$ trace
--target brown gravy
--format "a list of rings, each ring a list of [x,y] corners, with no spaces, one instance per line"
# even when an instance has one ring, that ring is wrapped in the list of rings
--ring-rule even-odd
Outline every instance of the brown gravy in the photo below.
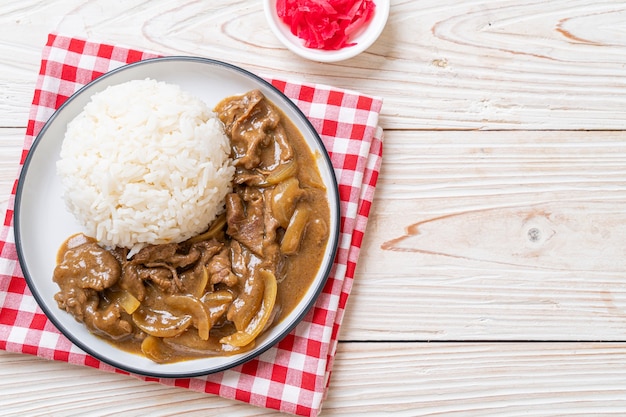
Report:
[[[88,327],[90,331],[122,349],[144,355],[157,362],[173,362],[196,357],[234,354],[251,349],[257,336],[286,317],[300,301],[318,272],[329,237],[330,210],[316,160],[301,134],[289,119],[257,90],[242,95],[225,99],[215,109],[231,141],[232,155],[236,169],[233,193],[226,198],[225,212],[209,226],[207,232],[181,243],[145,247],[129,259],[124,248],[103,249],[92,239],[81,235],[71,236],[60,248],[53,278],[60,288],[55,298],[59,306]]]

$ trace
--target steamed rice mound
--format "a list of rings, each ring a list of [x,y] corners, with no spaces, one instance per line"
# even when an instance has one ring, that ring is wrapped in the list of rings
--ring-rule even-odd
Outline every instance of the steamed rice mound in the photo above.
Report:
[[[130,248],[135,251],[147,244],[158,244],[183,241],[206,230],[209,224],[223,210],[225,197],[232,189],[234,170],[230,156],[230,145],[221,122],[204,102],[181,90],[178,86],[148,79],[132,81],[110,87],[93,96],[82,112],[68,124],[57,167],[62,183],[66,205],[85,229],[85,233],[105,246]]]

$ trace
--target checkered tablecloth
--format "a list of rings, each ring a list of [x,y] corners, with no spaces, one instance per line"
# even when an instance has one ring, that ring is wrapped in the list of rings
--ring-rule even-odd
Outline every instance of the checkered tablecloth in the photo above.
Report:
[[[338,253],[327,284],[315,305],[301,323],[280,343],[255,359],[230,370],[206,376],[181,379],[152,378],[136,375],[132,376],[146,380],[208,393],[302,416],[314,416],[319,413],[328,388],[340,327],[349,295],[374,193],[382,157],[382,129],[377,125],[382,99],[329,86],[307,84],[266,77],[268,81],[292,100],[310,120],[320,135],[328,151],[338,179],[341,204],[341,230]],[[78,349],[55,328],[39,308],[28,288],[17,260],[13,228],[14,186],[0,234],[0,349],[36,355],[50,359],[88,366],[111,372],[127,373],[101,362]],[[38,133],[55,110],[82,86],[110,70],[132,62],[157,56],[153,53],[51,34],[43,51],[41,67],[35,90],[21,160],[22,164]]]

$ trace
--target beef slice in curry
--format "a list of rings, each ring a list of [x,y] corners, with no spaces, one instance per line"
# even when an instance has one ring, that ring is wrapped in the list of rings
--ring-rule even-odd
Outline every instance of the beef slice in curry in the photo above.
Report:
[[[61,248],[53,278],[61,290],[55,295],[58,306],[71,314],[96,334],[123,349],[142,354],[157,362],[172,362],[200,356],[227,355],[253,348],[255,337],[289,314],[302,297],[318,272],[329,236],[329,208],[324,186],[317,169],[316,159],[298,130],[259,90],[253,90],[243,95],[225,98],[215,109],[231,142],[231,155],[236,169],[232,193],[227,196],[222,215],[209,226],[207,231],[184,242],[147,246],[130,258],[125,248],[102,249],[93,239],[78,235],[70,238]]]

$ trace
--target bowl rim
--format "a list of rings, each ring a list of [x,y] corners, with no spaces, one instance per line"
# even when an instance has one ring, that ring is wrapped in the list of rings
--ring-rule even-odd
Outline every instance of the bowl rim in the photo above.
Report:
[[[166,378],[186,378],[207,375],[227,370],[252,360],[276,345],[290,333],[303,319],[317,302],[327,283],[333,268],[338,251],[341,232],[341,203],[337,178],[330,156],[320,136],[308,118],[296,104],[276,87],[261,77],[247,70],[232,64],[214,59],[194,56],[166,56],[142,60],[113,69],[84,85],[75,92],[51,115],[33,141],[21,168],[16,189],[14,208],[14,235],[17,257],[27,285],[39,306],[53,325],[75,345],[101,362],[125,371],[149,377]],[[327,193],[334,197],[329,199],[330,218],[336,221],[335,227],[331,227],[327,244],[329,257],[323,259],[319,269],[307,292],[312,291],[309,302],[298,312],[298,306],[280,322],[290,319],[289,323],[283,330],[261,345],[241,354],[231,356],[233,360],[218,366],[199,369],[195,371],[163,372],[140,369],[115,358],[106,357],[65,327],[49,309],[30,272],[23,245],[21,225],[23,221],[21,210],[25,187],[24,183],[37,150],[44,139],[46,133],[55,122],[63,110],[70,106],[76,98],[84,94],[97,84],[104,82],[114,75],[138,66],[157,65],[161,62],[178,62],[193,62],[222,68],[237,73],[273,91],[295,113],[309,132],[309,136],[301,132],[306,141],[313,139],[324,152],[320,152],[320,156],[323,161],[318,162],[318,166],[325,164],[328,170],[329,183],[325,184],[328,189]],[[115,345],[116,350],[124,351]]]
[[[355,45],[337,50],[326,50],[307,48],[301,44],[301,40],[284,28],[281,31],[281,26],[285,25],[278,16],[276,10],[276,0],[263,0],[264,12],[267,22],[272,32],[287,49],[300,56],[307,59],[324,63],[338,62],[352,58],[360,54],[373,45],[380,36],[384,29],[390,13],[390,0],[374,0],[376,7],[373,17],[363,34],[369,34],[366,40]]]

